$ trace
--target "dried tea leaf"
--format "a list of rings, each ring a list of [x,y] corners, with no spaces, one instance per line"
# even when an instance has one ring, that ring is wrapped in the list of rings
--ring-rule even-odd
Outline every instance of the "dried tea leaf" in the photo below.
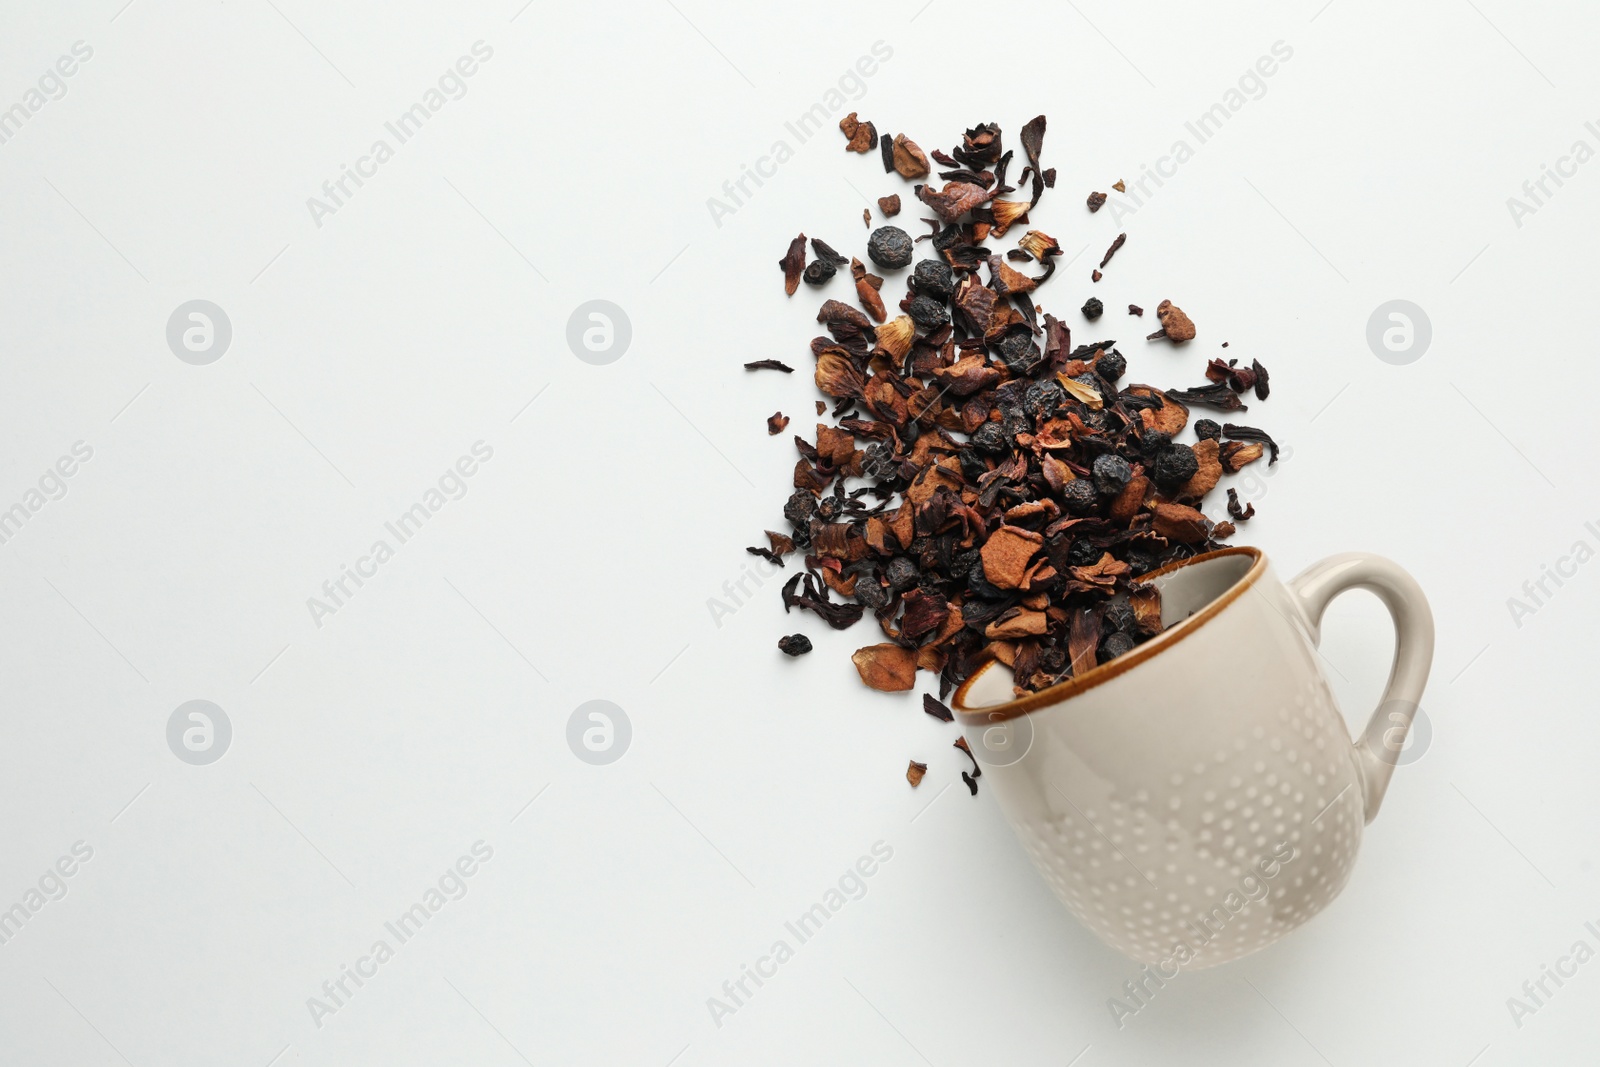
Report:
[[[953,712],[943,703],[930,694],[923,694],[923,707],[926,714],[945,722],[953,722]]]
[[[803,232],[790,243],[785,256],[778,262],[785,276],[785,295],[792,296],[797,290],[802,273],[805,268],[805,236]]]
[[[1271,437],[1264,431],[1253,427],[1226,423],[1222,427],[1223,435],[1232,440],[1262,443],[1270,450],[1269,467],[1277,461],[1279,453],[1279,448]]]
[[[917,197],[930,207],[947,223],[955,222],[968,211],[990,200],[994,194],[977,185],[961,182],[949,182],[942,190],[934,191],[930,186],[920,185],[915,187]]]
[[[908,691],[914,686],[916,669],[915,652],[891,643],[881,643],[860,648],[853,654],[852,659],[864,684],[875,690],[887,692]]]
[[[1105,253],[1099,265],[1102,270],[1107,266],[1114,255],[1123,245],[1126,241],[1127,235],[1125,232],[1118,235]]]

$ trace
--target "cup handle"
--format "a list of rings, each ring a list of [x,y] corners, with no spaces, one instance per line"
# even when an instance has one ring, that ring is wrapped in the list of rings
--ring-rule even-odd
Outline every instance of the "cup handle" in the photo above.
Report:
[[[1431,610],[1420,586],[1405,570],[1386,558],[1365,552],[1335,555],[1313,565],[1289,582],[1288,587],[1305,616],[1313,645],[1320,645],[1320,625],[1325,609],[1335,596],[1354,588],[1365,588],[1378,596],[1393,617],[1396,634],[1394,658],[1382,701],[1354,746],[1364,794],[1365,822],[1370,823],[1377,813],[1396,763],[1394,746],[1385,744],[1386,736],[1399,729],[1399,744],[1403,744],[1425,687],[1433,656],[1434,630]]]

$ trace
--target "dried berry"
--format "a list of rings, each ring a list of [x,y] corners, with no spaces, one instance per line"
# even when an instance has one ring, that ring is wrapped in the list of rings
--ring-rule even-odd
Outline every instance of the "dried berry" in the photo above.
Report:
[[[1169,445],[1156,456],[1153,466],[1153,475],[1156,483],[1164,488],[1172,488],[1184,484],[1199,471],[1199,464],[1194,451],[1190,446],[1180,443],[1174,443]]]
[[[1211,419],[1199,419],[1194,424],[1194,430],[1200,439],[1220,440],[1222,431],[1220,425]]]
[[[950,323],[950,313],[945,303],[924,295],[916,295],[906,306],[907,313],[924,332],[930,332]]]
[[[918,261],[910,281],[911,286],[919,292],[943,301],[948,301],[955,292],[955,284],[953,271],[947,264],[934,260]]]
[[[1085,317],[1092,321],[1097,320],[1103,313],[1104,308],[1102,302],[1097,298],[1091,296],[1083,306],[1081,310]]]
[[[909,265],[913,257],[913,246],[910,236],[901,228],[890,224],[876,229],[870,236],[868,242],[868,253],[873,262],[879,266],[889,269],[898,269]]]
[[[778,646],[783,653],[792,657],[796,657],[811,652],[813,648],[811,641],[803,634],[797,633],[779,639]]]
[[[1114,496],[1120,493],[1132,479],[1132,467],[1123,457],[1110,453],[1097,456],[1093,463],[1092,474],[1096,487],[1100,493],[1109,496]]]
[[[1104,353],[1096,362],[1094,368],[1096,373],[1105,381],[1109,383],[1115,383],[1126,373],[1126,359],[1121,353],[1114,351]]]
[[[1131,651],[1135,646],[1135,640],[1126,633],[1115,632],[1108,635],[1101,644],[1098,656],[1099,662],[1103,663]]]
[[[1098,493],[1092,480],[1079,478],[1069,482],[1061,489],[1060,496],[1063,507],[1073,515],[1084,516],[1092,514],[1098,509],[1099,503]]]

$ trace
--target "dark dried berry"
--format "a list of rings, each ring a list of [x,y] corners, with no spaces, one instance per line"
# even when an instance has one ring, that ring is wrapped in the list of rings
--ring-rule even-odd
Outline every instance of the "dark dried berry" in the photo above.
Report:
[[[1090,566],[1099,560],[1103,554],[1104,550],[1088,541],[1080,539],[1070,545],[1067,555],[1068,564],[1072,566]]]
[[[829,261],[818,259],[809,264],[801,275],[806,283],[813,286],[820,286],[832,279],[837,272],[837,267]]]
[[[1058,406],[1066,400],[1065,390],[1056,382],[1051,379],[1031,384],[1024,396],[1023,405],[1024,409],[1033,419],[1036,425],[1040,424],[1055,413]]]
[[[1114,632],[1105,638],[1100,647],[1098,655],[1099,662],[1105,663],[1132,650],[1135,646],[1135,640],[1127,634],[1120,632]]]
[[[785,506],[784,511],[785,518],[798,530],[806,529],[816,508],[816,497],[808,490],[796,490],[791,496]]]
[[[1103,354],[1094,365],[1095,372],[1106,382],[1116,382],[1126,373],[1126,359],[1121,353],[1113,351]]]
[[[1130,465],[1123,457],[1110,453],[1099,455],[1095,460],[1092,467],[1093,478],[1099,492],[1108,496],[1114,496],[1121,492],[1132,478],[1132,470]]]
[[[897,226],[887,225],[874,230],[868,240],[868,253],[873,262],[882,268],[896,269],[906,267],[911,263],[913,256],[913,243],[907,232]]]
[[[988,420],[971,435],[970,442],[974,448],[991,455],[1002,455],[1008,451],[1011,443],[1000,423]]]
[[[976,484],[981,477],[988,472],[988,466],[973,448],[963,448],[957,454],[960,463],[963,476],[969,481]]]
[[[1174,488],[1186,482],[1198,472],[1199,464],[1192,448],[1185,444],[1173,443],[1159,453],[1156,458],[1153,467],[1154,478],[1157,484],[1165,488]]]
[[[865,574],[858,577],[855,587],[855,599],[869,610],[875,611],[887,605],[889,601],[889,594],[875,574]]]
[[[1164,431],[1156,430],[1146,430],[1143,434],[1141,440],[1142,449],[1147,456],[1155,456],[1168,447],[1171,442],[1171,436]]]
[[[1064,508],[1073,515],[1084,516],[1094,513],[1099,505],[1099,497],[1092,480],[1079,478],[1067,483],[1062,489],[1061,495]]]
[[[795,657],[811,652],[813,648],[811,641],[803,634],[799,633],[779,638],[778,645],[780,650],[791,657]]]
[[[988,579],[981,558],[971,565],[967,572],[967,588],[975,596],[990,600],[1003,600],[1006,596],[1005,592],[992,584]],[[978,617],[964,610],[964,618],[973,619]]]
[[[924,260],[917,263],[910,281],[911,286],[917,291],[940,300],[948,301],[954,292],[955,284],[953,271],[946,263],[936,260]]]
[[[1098,319],[1103,314],[1104,308],[1102,301],[1098,298],[1090,297],[1081,309],[1086,318],[1092,321]]]
[[[889,564],[886,569],[886,577],[891,588],[898,592],[909,588],[915,585],[919,576],[916,564],[906,556],[896,556]]]
[[[1102,618],[1104,625],[1114,631],[1133,632],[1137,626],[1137,616],[1126,595],[1119,595],[1106,603]]]
[[[944,302],[925,295],[916,295],[907,306],[907,313],[924,332],[930,332],[951,322],[949,310]]]
[[[1218,423],[1210,419],[1199,419],[1194,424],[1194,429],[1200,439],[1220,440],[1222,431]]]
[[[998,347],[1001,360],[1013,373],[1027,373],[1033,370],[1042,359],[1042,355],[1026,331],[1014,331],[1006,335],[1001,341]]]

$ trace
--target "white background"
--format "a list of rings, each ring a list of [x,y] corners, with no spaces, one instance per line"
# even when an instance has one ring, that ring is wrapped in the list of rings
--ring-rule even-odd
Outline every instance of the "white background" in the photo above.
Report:
[[[12,506],[79,440],[94,456],[0,551],[0,909],[17,902],[80,839],[95,854],[0,952],[0,1064],[1060,1064],[1592,1064],[1600,962],[1589,962],[1518,1028],[1505,1003],[1599,921],[1592,654],[1600,564],[1588,564],[1518,626],[1506,604],[1599,521],[1591,446],[1597,163],[1583,168],[1518,227],[1506,204],[1599,120],[1590,6],[1469,0],[1202,5],[738,4],[685,0],[574,4],[133,0],[8,4],[0,33],[0,107],[10,107],[78,40],[94,55],[0,152],[0,509]],[[1399,770],[1347,891],[1308,927],[1246,962],[1178,978],[1119,1031],[1106,1003],[1137,970],[1081,930],[1030,869],[988,793],[966,795],[952,727],[858,683],[848,653],[874,637],[783,614],[773,579],[718,625],[707,605],[754,562],[742,549],[779,525],[795,453],[763,423],[778,408],[810,432],[813,289],[785,300],[775,262],[799,230],[861,255],[864,199],[911,189],[829,129],[803,145],[785,129],[880,40],[893,51],[846,109],[947,151],[966,126],[1050,116],[1043,156],[1060,177],[1032,220],[1078,257],[1039,296],[1081,339],[1117,337],[1138,381],[1189,387],[1218,345],[1272,369],[1274,395],[1249,414],[1294,450],[1252,494],[1260,515],[1240,531],[1289,574],[1333,551],[1377,550],[1411,569],[1431,597],[1439,628],[1427,752]],[[469,885],[319,1028],[306,1003],[480,838],[495,851]],[[306,603],[480,439],[494,458],[335,615],[315,625]],[[479,39],[494,55],[396,157],[319,227],[305,205]],[[1225,126],[1133,213],[1089,215],[1082,198],[1154,163],[1279,40],[1294,53]],[[894,850],[867,887],[720,1028],[706,1004],[879,840]],[[1362,593],[1331,610],[1323,652],[1353,726],[1377,699],[1392,645],[1381,609]],[[616,302],[632,322],[630,348],[606,367],[580,362],[565,342],[568,315],[590,298]],[[181,763],[165,742],[172,710],[197,697],[226,709],[232,748],[209,767]],[[234,340],[217,363],[186,365],[166,345],[168,315],[197,297],[226,309]],[[632,747],[609,767],[581,763],[565,741],[569,714],[592,698],[626,709]],[[1367,317],[1392,298],[1425,308],[1434,340],[1411,366],[1381,363],[1366,344]],[[1201,329],[1187,349],[1147,344],[1123,305],[1179,302]],[[782,138],[795,154],[718,226],[706,203]],[[1080,319],[1090,263],[1120,229],[1130,238],[1094,292],[1111,310],[1095,329]],[[789,662],[773,643],[798,629],[818,648]],[[799,374],[746,374],[740,363],[771,356]],[[917,791],[902,778],[908,757],[931,764]]]

